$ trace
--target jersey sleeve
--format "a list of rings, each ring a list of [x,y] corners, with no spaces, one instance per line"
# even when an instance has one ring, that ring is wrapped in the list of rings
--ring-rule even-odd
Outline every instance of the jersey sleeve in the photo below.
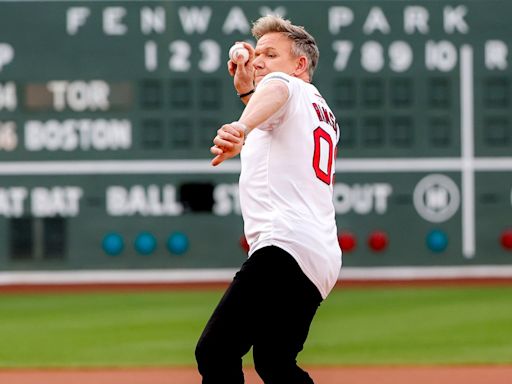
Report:
[[[258,87],[271,81],[279,81],[287,86],[289,91],[288,98],[286,102],[280,110],[275,113],[257,128],[265,131],[272,130],[278,126],[281,122],[284,115],[287,107],[290,101],[293,97],[296,92],[296,79],[282,72],[273,72],[266,75],[261,81],[258,85]]]

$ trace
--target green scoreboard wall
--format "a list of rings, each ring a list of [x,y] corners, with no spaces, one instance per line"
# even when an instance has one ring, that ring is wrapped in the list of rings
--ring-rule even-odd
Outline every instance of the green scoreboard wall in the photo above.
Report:
[[[508,1],[360,1],[7,1],[0,4],[0,270],[155,268],[227,268],[239,266],[245,256],[237,186],[240,165],[237,159],[214,168],[209,165],[211,140],[220,125],[237,119],[243,109],[226,69],[227,51],[234,41],[251,40],[250,24],[263,14],[276,13],[306,27],[316,38],[322,55],[314,82],[335,111],[341,130],[333,195],[345,266],[512,265],[512,3]]]

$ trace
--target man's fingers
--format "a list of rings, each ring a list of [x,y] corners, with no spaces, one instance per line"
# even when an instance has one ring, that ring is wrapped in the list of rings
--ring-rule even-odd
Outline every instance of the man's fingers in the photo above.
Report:
[[[220,155],[218,155],[211,160],[211,164],[212,166],[216,166],[220,164],[227,158],[226,155],[222,154]]]
[[[242,60],[238,60],[241,62],[237,63],[239,62],[235,63],[237,64],[236,72],[240,73],[238,74],[246,77],[248,72],[247,69],[247,63]]]
[[[254,48],[252,45],[244,41],[242,42],[241,42],[246,49],[248,50],[249,54],[249,59],[253,58],[254,56],[255,49]]]
[[[234,75],[238,72],[236,71],[242,71],[245,73],[247,72],[245,67],[247,63],[243,60],[243,56],[239,55],[233,60],[231,59],[227,61],[228,71],[231,76],[236,76]]]
[[[226,124],[217,130],[217,134],[224,133],[224,132],[229,133],[236,136],[240,136],[240,134],[236,128],[231,126],[230,124]]]
[[[229,73],[232,77],[235,76],[236,71],[236,67],[237,67],[235,63],[230,59],[227,61],[228,71]]]
[[[233,148],[233,144],[240,144],[242,141],[242,134],[238,130],[233,127],[226,125],[219,129],[217,135],[213,141],[217,146],[222,147]]]
[[[218,128],[217,134],[222,136],[223,138],[225,137],[221,135],[233,135],[236,137],[240,137],[240,133],[238,129],[229,124],[225,124],[227,125],[223,125],[219,130]]]
[[[212,146],[210,149],[210,152],[214,155],[220,155],[224,152],[223,151],[220,147],[216,146]]]
[[[233,142],[228,141],[223,139],[218,136],[216,136],[213,141],[214,144],[219,147],[223,148],[232,149],[234,146]]]

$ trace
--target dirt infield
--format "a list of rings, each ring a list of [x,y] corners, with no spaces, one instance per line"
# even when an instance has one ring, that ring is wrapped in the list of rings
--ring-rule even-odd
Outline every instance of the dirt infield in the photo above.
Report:
[[[308,370],[314,379],[316,384],[510,384],[512,376],[512,366],[465,366],[443,367],[313,367]],[[200,378],[194,368],[129,368],[125,369],[92,369],[74,370],[68,369],[18,370],[14,369],[0,370],[0,383],[11,384],[200,384]],[[246,369],[246,384],[263,384],[253,369]]]
[[[229,281],[224,282],[157,283],[79,283],[75,284],[71,283],[67,284],[8,284],[4,285],[0,284],[0,294],[36,294],[59,293],[71,294],[75,293],[108,292],[138,292],[171,291],[216,290],[224,290],[228,287]],[[335,289],[380,287],[433,287],[431,286],[442,287],[475,286],[475,287],[488,286],[512,286],[512,278],[459,278],[455,279],[451,278],[426,279],[376,280],[349,280],[339,281],[336,285]]]

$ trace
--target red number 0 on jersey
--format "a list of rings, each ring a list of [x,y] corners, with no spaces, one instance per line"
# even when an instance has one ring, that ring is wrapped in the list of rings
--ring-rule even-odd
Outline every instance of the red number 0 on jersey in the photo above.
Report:
[[[319,127],[314,130],[314,147],[313,166],[316,175],[320,180],[329,185],[331,184],[331,175],[333,160],[333,152],[334,148],[332,140],[329,134],[321,128]]]

